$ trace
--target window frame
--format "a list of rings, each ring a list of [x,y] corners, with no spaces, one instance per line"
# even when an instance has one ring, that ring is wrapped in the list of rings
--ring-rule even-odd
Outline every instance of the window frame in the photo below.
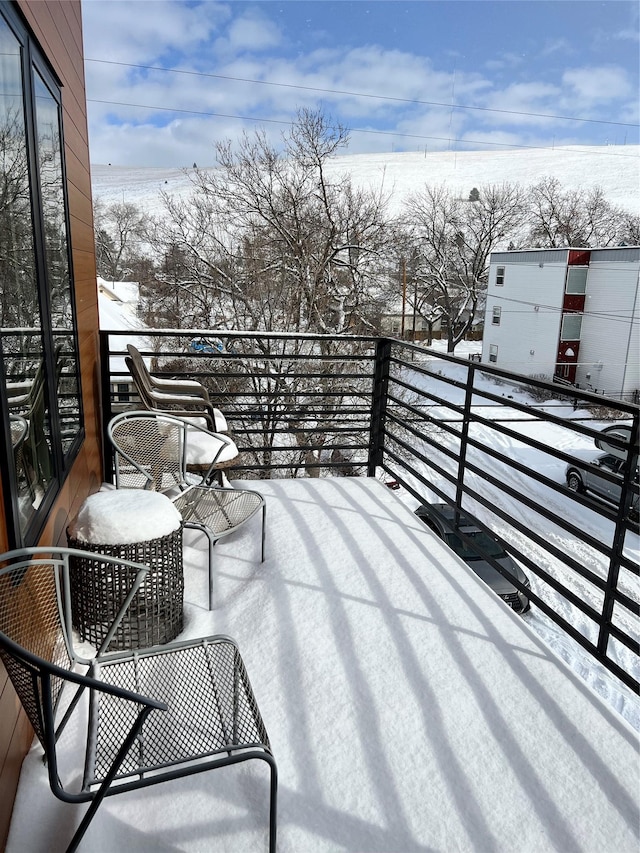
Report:
[[[492,311],[492,325],[499,326],[501,325],[501,306],[493,306]]]
[[[497,363],[498,359],[498,349],[499,349],[497,344],[490,344],[489,349],[489,363]]]
[[[40,325],[37,329],[41,337],[46,380],[44,390],[50,434],[52,473],[41,501],[25,524],[21,525],[18,498],[18,480],[11,441],[8,397],[5,382],[0,382],[0,415],[4,428],[4,446],[0,466],[7,538],[10,548],[36,544],[39,540],[52,508],[69,474],[85,438],[85,430],[80,367],[80,355],[70,223],[68,183],[66,170],[61,83],[44,55],[19,11],[3,0],[0,4],[0,19],[14,37],[20,51],[20,77],[24,126],[25,159],[28,170],[36,293],[40,315],[36,318]],[[66,250],[63,255],[67,264],[71,323],[67,333],[72,342],[77,386],[77,430],[65,449],[63,443],[63,431],[58,403],[54,327],[51,310],[50,288],[53,278],[48,269],[47,258],[45,203],[38,158],[39,154],[38,120],[36,105],[36,93],[38,76],[50,95],[56,107],[62,208],[60,218],[66,233]],[[0,348],[0,371],[6,376],[4,351]]]
[[[503,286],[505,281],[506,268],[504,265],[496,266],[495,285],[496,287]]]
[[[581,340],[581,328],[583,315],[580,313],[566,313],[562,315],[560,334],[560,339],[562,342],[579,341]],[[577,335],[567,336],[566,326],[576,324],[578,325],[578,330]]]
[[[566,295],[584,296],[586,293],[588,270],[589,268],[585,266],[569,266],[567,269],[567,273],[565,285],[565,291]],[[572,281],[578,279],[577,273],[580,273],[579,280],[581,287],[577,289]]]

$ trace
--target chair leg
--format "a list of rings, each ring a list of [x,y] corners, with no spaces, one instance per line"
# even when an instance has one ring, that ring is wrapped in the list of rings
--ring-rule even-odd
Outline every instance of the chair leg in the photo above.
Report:
[[[261,545],[261,562],[264,562],[265,556],[265,547],[266,525],[266,502],[264,502],[262,509],[262,522]]]
[[[107,774],[96,792],[67,849],[66,853],[74,853],[77,849],[100,805],[107,794],[112,782],[141,730],[144,722],[152,709],[148,706],[140,712],[137,720],[130,730],[118,752]]]
[[[216,541],[213,537],[209,537],[208,561],[209,563],[208,567],[209,601],[208,608],[210,612],[213,608],[213,551]]]
[[[270,767],[270,802],[269,825],[269,853],[276,853],[277,808],[277,764],[271,755],[265,755],[265,759]]]

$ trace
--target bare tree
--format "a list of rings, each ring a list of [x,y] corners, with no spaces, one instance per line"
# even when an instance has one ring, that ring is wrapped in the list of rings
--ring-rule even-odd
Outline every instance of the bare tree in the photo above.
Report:
[[[123,280],[129,273],[130,267],[144,254],[141,250],[141,244],[146,236],[146,222],[144,214],[135,204],[125,202],[107,205],[98,197],[94,203],[94,223],[96,246],[96,258],[98,273],[109,281]]]
[[[633,235],[633,216],[608,202],[602,188],[598,186],[592,188],[564,190],[559,180],[551,177],[545,177],[530,189],[528,198],[530,209],[529,218],[530,226],[521,239],[522,246],[551,247],[604,247],[628,242]]]
[[[347,134],[321,114],[302,110],[290,131],[284,135],[282,151],[272,146],[263,132],[243,136],[238,146],[223,141],[217,145],[218,169],[190,173],[195,192],[187,202],[164,196],[164,219],[155,223],[154,244],[169,246],[180,255],[181,267],[157,271],[167,286],[162,298],[167,305],[174,293],[178,328],[188,319],[213,330],[219,324],[241,330],[316,333],[326,336],[312,341],[307,339],[234,341],[234,353],[246,356],[238,362],[220,360],[215,392],[222,403],[227,388],[236,405],[247,409],[238,426],[251,436],[255,463],[260,464],[274,452],[274,439],[286,416],[291,442],[286,451],[293,467],[336,449],[317,426],[324,413],[344,411],[339,398],[361,393],[361,377],[337,382],[333,373],[338,351],[358,346],[357,342],[337,342],[336,336],[346,332],[378,332],[379,304],[368,296],[374,288],[386,241],[385,201],[381,194],[353,188],[347,175],[332,183],[327,176],[327,162],[347,141]],[[263,401],[258,412],[252,402],[258,398]],[[246,377],[238,376],[247,365]]]
[[[481,187],[476,201],[461,199],[444,186],[427,187],[407,198],[405,222],[412,239],[412,274],[415,278],[416,309],[430,324],[438,317],[447,326],[447,350],[451,353],[472,326],[484,296],[490,253],[518,232],[525,215],[524,192],[519,185],[505,183]]]
[[[640,215],[629,213],[623,213],[622,218],[622,227],[620,245],[636,246],[640,245]]]
[[[376,271],[376,257],[385,241],[385,198],[370,191],[354,189],[347,175],[333,184],[326,175],[326,162],[348,143],[345,129],[333,126],[322,113],[301,110],[291,130],[283,136],[283,150],[277,151],[260,130],[252,137],[245,135],[237,148],[227,141],[217,145],[218,169],[193,175],[200,196],[216,208],[220,220],[228,224],[227,246],[234,244],[240,253],[233,271],[245,281],[235,280],[229,293],[237,310],[241,299],[250,315],[256,311],[247,303],[251,301],[267,306],[254,317],[261,327],[268,317],[283,330],[339,333],[368,325],[366,290]]]

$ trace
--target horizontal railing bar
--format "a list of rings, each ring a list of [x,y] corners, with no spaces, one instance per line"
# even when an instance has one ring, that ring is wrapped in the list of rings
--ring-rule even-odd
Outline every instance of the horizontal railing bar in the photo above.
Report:
[[[468,370],[472,370],[502,379],[506,379],[518,387],[528,386],[548,392],[552,388],[557,395],[577,400],[585,404],[590,404],[598,407],[609,404],[614,404],[616,408],[628,414],[632,417],[637,417],[638,411],[637,405],[620,400],[614,400],[583,389],[577,389],[570,386],[560,386],[552,382],[512,373],[484,362],[465,362],[465,366]],[[452,354],[437,352],[405,341],[393,340],[394,348],[412,350],[420,355],[460,365],[460,358]],[[407,367],[415,367],[414,363],[403,360],[402,364]]]

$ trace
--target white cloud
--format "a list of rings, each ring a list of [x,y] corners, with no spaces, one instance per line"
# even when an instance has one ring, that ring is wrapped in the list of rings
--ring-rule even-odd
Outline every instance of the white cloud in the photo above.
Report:
[[[256,10],[251,11],[235,20],[231,24],[228,31],[227,42],[229,50],[236,51],[262,51],[279,46],[282,42],[282,36],[278,28],[266,17]]]
[[[516,83],[499,90],[493,90],[483,100],[483,106],[488,109],[495,110],[500,112],[483,112],[482,117],[483,123],[492,124],[503,124],[506,120],[511,125],[540,125],[544,123],[548,123],[551,119],[542,118],[538,115],[529,115],[533,113],[552,114],[557,112],[557,100],[560,94],[560,88],[552,83],[536,82]]]
[[[82,9],[85,52],[86,58],[99,58],[125,62],[149,63],[173,51],[189,51],[200,45],[206,45],[230,15],[228,4],[209,2],[196,5],[186,4],[180,0],[146,0],[132,3],[128,0],[84,0]]]
[[[544,43],[540,52],[540,56],[550,56],[556,54],[567,56],[575,52],[569,41],[565,38],[558,38],[549,40]]]
[[[628,28],[617,32],[612,35],[612,38],[617,40],[626,41],[640,42],[640,29],[636,28]]]
[[[581,102],[591,103],[599,101],[612,101],[630,96],[632,89],[627,73],[624,69],[613,66],[603,66],[599,67],[585,67],[572,69],[565,71],[562,78],[564,85],[570,87]]]
[[[539,65],[521,52],[486,50],[475,69],[461,51],[454,67],[441,52],[439,58],[373,43],[344,47],[344,39],[356,39],[357,33],[327,32],[309,41],[293,43],[285,39],[286,5],[242,4],[215,2],[186,3],[180,0],[85,0],[83,7],[86,58],[105,58],[132,66],[86,62],[86,74],[93,162],[111,162],[119,145],[133,163],[148,158],[173,164],[212,162],[212,139],[237,138],[244,127],[250,134],[262,119],[269,137],[277,143],[286,125],[268,122],[291,122],[300,107],[319,108],[344,125],[372,131],[352,136],[352,151],[376,151],[448,146],[448,139],[506,139],[511,144],[530,144],[533,135],[561,138],[579,132],[579,125],[530,113],[611,119],[609,105],[615,102],[615,120],[632,122],[638,119],[631,74],[616,66],[566,68],[570,45],[563,33],[540,40],[537,57],[545,57]],[[174,67],[193,74],[157,71],[131,65]],[[483,109],[451,108],[451,103]],[[233,116],[255,117],[256,124]]]
[[[524,56],[510,52],[504,52],[491,59],[484,62],[484,67],[488,70],[498,70],[511,69],[522,65],[525,60]]]

